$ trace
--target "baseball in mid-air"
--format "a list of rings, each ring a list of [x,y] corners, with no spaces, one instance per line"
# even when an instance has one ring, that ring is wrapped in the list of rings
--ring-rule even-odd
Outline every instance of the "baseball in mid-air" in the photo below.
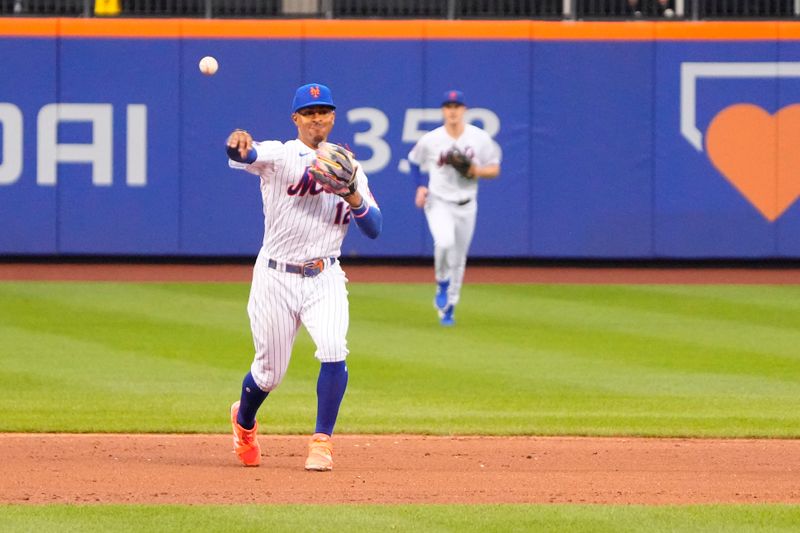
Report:
[[[198,66],[200,71],[204,74],[208,76],[214,75],[217,71],[219,67],[217,60],[211,56],[204,56],[200,61]]]

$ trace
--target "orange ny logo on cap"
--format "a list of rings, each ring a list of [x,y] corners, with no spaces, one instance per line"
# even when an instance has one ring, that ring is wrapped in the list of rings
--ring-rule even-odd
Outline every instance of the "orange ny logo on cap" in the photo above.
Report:
[[[319,98],[320,94],[320,88],[317,86],[314,86],[310,87],[310,95],[314,98]]]

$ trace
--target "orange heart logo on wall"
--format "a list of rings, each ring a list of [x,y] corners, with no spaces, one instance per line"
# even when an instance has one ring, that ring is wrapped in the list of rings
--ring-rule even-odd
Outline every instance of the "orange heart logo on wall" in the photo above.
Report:
[[[706,147],[710,160],[717,169],[768,221],[773,222],[783,214],[800,196],[800,104],[790,105],[771,115],[760,107],[750,104],[737,104],[724,109],[714,117],[706,133]]]

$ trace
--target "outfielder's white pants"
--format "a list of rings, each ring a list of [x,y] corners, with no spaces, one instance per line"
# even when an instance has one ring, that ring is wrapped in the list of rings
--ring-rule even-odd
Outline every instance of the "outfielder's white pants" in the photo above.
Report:
[[[301,324],[305,326],[316,346],[315,357],[322,362],[336,362],[345,360],[348,354],[346,336],[349,325],[349,313],[348,294],[346,287],[347,279],[338,261],[327,267],[316,277],[308,277],[268,268],[267,260],[262,251],[255,264],[248,306],[248,311],[255,351],[251,372],[255,381],[261,389],[268,392],[275,389],[282,381],[286,373],[297,333]]]
[[[477,199],[461,206],[441,199],[433,195],[429,195],[424,209],[429,228],[434,241],[434,257],[435,277],[437,282],[450,280],[448,292],[448,303],[454,305],[459,302],[466,264],[468,251],[473,237],[477,214]]]

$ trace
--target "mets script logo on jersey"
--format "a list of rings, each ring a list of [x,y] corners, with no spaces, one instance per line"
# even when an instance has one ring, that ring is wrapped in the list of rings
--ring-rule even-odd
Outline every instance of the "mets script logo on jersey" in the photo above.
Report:
[[[320,88],[317,86],[314,86],[310,87],[310,95],[314,98],[319,98],[320,94]]]
[[[315,195],[319,194],[324,191],[308,173],[309,167],[306,168],[298,182],[289,186],[286,192],[291,196],[305,196],[306,194]]]
[[[763,79],[800,78],[800,62],[683,62],[681,67],[680,128],[682,136],[699,152],[705,150],[710,161],[725,179],[768,221],[775,222],[800,196],[800,150],[796,149],[800,141],[800,104],[792,104],[779,109],[773,114],[753,103],[737,103],[724,108],[714,116],[704,134],[697,126],[697,81],[704,79]]]

